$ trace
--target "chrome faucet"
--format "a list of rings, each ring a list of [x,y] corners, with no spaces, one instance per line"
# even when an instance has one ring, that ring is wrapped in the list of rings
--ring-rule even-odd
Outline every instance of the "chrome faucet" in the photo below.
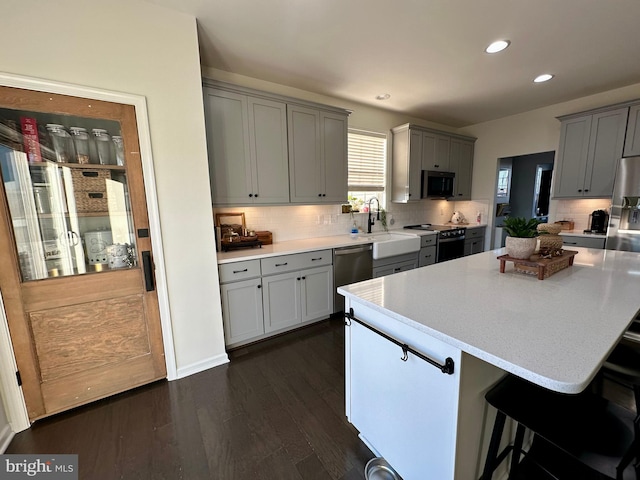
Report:
[[[372,233],[371,228],[375,223],[372,217],[371,206],[371,204],[372,200],[376,200],[378,208],[376,218],[379,222],[380,218],[380,206],[379,201],[376,197],[372,197],[368,202],[368,214],[367,229],[367,233]]]

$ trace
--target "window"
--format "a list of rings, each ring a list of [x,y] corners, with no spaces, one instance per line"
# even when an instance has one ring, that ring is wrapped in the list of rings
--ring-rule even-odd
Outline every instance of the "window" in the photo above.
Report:
[[[376,197],[380,203],[380,207],[384,208],[386,204],[385,192],[386,180],[386,163],[387,139],[385,134],[349,129],[348,136],[348,187],[349,201],[354,210],[360,210],[372,197]]]

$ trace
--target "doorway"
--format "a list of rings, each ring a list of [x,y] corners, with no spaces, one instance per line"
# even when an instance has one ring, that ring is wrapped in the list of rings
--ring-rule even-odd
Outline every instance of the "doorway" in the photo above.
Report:
[[[551,185],[555,154],[554,150],[540,153],[501,158],[498,161],[496,184],[494,248],[503,247],[506,234],[502,227],[505,216],[535,218],[545,223],[548,219],[551,190]]]

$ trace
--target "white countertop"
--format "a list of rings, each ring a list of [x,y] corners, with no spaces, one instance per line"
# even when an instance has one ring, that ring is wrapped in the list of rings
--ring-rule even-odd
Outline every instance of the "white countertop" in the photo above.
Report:
[[[339,248],[341,247],[372,243],[372,236],[384,234],[388,232],[375,232],[371,234],[358,234],[357,238],[352,238],[350,234],[332,236],[318,237],[274,243],[270,245],[264,245],[259,248],[243,248],[226,252],[217,252],[218,264],[230,263],[242,260],[250,260],[317,250]],[[412,235],[437,234],[433,231],[421,231],[413,230],[398,229],[394,230],[389,230],[389,233]]]
[[[383,234],[387,232],[377,231],[370,234],[362,233],[358,234],[357,238],[353,239],[350,234],[310,238],[274,243],[270,245],[264,245],[259,248],[242,248],[226,252],[217,252],[217,256],[218,264],[224,264],[244,260],[250,260],[317,250],[337,248],[361,244],[372,243],[372,236]],[[435,235],[437,231],[414,230],[400,228],[396,229],[391,229],[387,233],[397,233],[411,235]],[[460,227],[471,228],[487,227],[485,224],[467,224]]]
[[[560,232],[561,237],[562,236],[587,237],[591,238],[595,238],[606,239],[606,234],[586,233],[582,230],[564,230]]]
[[[507,262],[506,272],[501,275],[496,257],[505,251],[499,249],[417,269],[338,288],[338,292],[500,368],[552,390],[567,393],[578,393],[587,386],[635,316],[640,306],[640,254],[596,249],[575,248],[579,253],[575,256],[574,265],[541,281],[534,276],[514,272],[513,263]]]

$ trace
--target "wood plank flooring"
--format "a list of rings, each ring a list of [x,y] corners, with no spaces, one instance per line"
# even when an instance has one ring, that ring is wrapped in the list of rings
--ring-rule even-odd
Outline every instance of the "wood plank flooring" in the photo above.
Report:
[[[35,423],[32,428],[15,436],[6,453],[74,453],[79,455],[79,479],[116,479],[321,480],[364,480],[364,465],[374,455],[360,440],[355,429],[347,422],[344,412],[344,336],[342,318],[335,318],[258,344],[230,352],[231,363],[173,382],[161,381]]]

